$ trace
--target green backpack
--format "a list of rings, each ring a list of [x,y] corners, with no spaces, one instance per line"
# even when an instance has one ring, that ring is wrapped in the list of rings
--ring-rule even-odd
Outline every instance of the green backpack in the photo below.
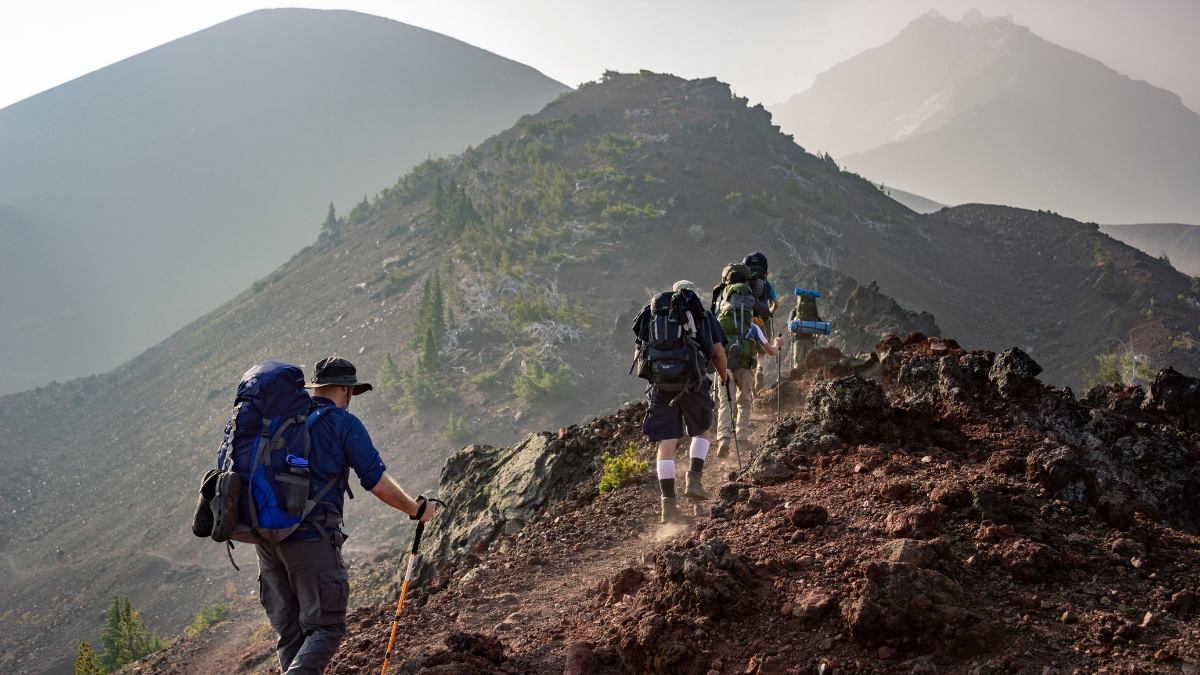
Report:
[[[717,305],[716,316],[729,342],[727,353],[731,369],[751,369],[756,366],[758,345],[754,340],[746,337],[753,321],[757,301],[748,283],[740,282],[726,285],[722,290]]]

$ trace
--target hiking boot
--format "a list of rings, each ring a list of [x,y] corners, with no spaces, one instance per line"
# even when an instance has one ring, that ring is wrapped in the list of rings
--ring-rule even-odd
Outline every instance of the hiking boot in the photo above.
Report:
[[[675,523],[681,521],[681,515],[674,497],[661,497],[662,509],[660,523],[664,524]]]
[[[731,444],[731,441],[727,438],[723,438],[719,440],[716,456],[720,458],[728,457]]]
[[[708,501],[711,497],[702,484],[702,473],[689,470],[686,474],[686,485],[685,496],[689,499],[695,501]]]

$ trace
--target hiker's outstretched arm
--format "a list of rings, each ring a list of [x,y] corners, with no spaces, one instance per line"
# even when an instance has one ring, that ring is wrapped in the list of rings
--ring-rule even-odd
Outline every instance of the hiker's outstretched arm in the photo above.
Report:
[[[417,503],[405,493],[403,489],[385,472],[371,492],[383,502],[411,516],[416,514],[418,507]],[[433,504],[429,504],[421,519],[423,523],[431,518],[434,512]]]

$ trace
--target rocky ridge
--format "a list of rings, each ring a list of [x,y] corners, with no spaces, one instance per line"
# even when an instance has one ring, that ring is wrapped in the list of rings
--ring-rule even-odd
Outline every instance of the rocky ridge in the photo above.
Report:
[[[1181,496],[1200,488],[1200,438],[1194,404],[1200,381],[1165,370],[1147,390],[1097,386],[1081,399],[1037,380],[1038,364],[1016,348],[1000,353],[961,350],[953,340],[912,335],[879,342],[880,381],[855,376],[818,380],[781,423],[763,426],[747,469],[720,485],[710,513],[665,528],[656,524],[656,486],[650,480],[599,496],[597,457],[638,437],[639,403],[591,424],[530,436],[511,449],[477,448],[478,463],[456,455],[442,472],[450,517],[431,528],[431,581],[412,594],[405,611],[399,673],[719,673],[836,675],[843,673],[1158,673],[1193,672],[1199,659],[1200,512]],[[358,568],[351,632],[329,673],[369,673],[379,667],[403,561],[398,554]],[[143,672],[184,672],[167,654]],[[714,459],[707,474],[711,482],[731,465]],[[514,475],[537,471],[539,487]],[[448,552],[434,563],[433,550]]]

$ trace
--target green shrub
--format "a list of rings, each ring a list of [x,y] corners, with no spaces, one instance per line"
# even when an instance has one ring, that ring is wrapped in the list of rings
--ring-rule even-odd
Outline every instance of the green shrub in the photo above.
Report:
[[[451,413],[448,420],[444,433],[446,439],[455,446],[464,444],[474,436],[473,431],[466,420]]]
[[[599,493],[605,493],[622,486],[638,482],[640,475],[648,469],[648,462],[639,460],[635,443],[630,442],[623,454],[613,457],[607,451],[602,454],[603,466],[603,473],[599,486]]]
[[[480,388],[488,387],[496,384],[498,376],[497,371],[486,371],[477,374],[469,379],[468,383]]]
[[[527,400],[562,399],[572,394],[574,385],[566,366],[561,366],[553,373],[546,371],[536,360],[532,360],[531,364],[526,367],[525,371],[514,378],[513,391],[516,395]]]
[[[611,133],[606,133],[594,146],[590,142],[585,145],[585,151],[592,155],[614,159],[618,159],[626,153],[636,149],[640,146],[640,142],[631,138],[617,136]]]
[[[750,206],[755,210],[763,214],[774,218],[778,218],[782,216],[780,211],[774,202],[774,200],[768,201],[766,197],[766,192],[764,191],[762,196],[755,195],[751,195],[749,199]]]
[[[184,632],[189,635],[194,635],[225,620],[230,604],[229,602],[221,602],[202,608],[195,617],[193,622],[189,626],[185,627]]]
[[[532,163],[540,163],[552,157],[555,151],[553,146],[538,141],[534,141],[525,144],[522,150],[522,156],[528,161]]]
[[[511,321],[518,326],[537,321],[556,321],[577,326],[589,326],[593,317],[583,310],[578,300],[573,304],[564,298],[558,308],[552,306],[544,296],[528,293],[523,288],[516,298],[509,302],[506,309]]]
[[[642,214],[642,210],[631,204],[623,202],[618,203],[606,206],[601,213],[601,217],[607,220],[614,221],[624,221],[635,216]]]

